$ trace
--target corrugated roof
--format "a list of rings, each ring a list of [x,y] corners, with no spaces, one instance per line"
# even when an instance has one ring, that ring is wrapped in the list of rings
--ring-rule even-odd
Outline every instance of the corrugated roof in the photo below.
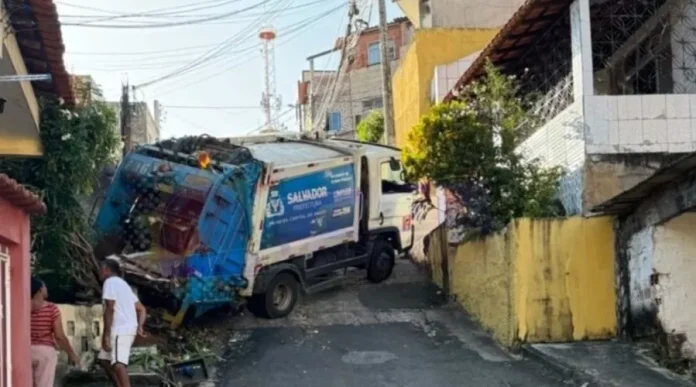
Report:
[[[641,201],[659,191],[667,184],[696,171],[696,153],[692,153],[660,169],[650,177],[628,190],[605,202],[592,208],[592,211],[599,214],[606,214],[617,215],[629,213],[639,205]]]
[[[465,72],[445,97],[444,102],[451,101],[454,97],[452,91],[460,89],[484,74],[485,59],[490,58],[493,64],[499,66],[510,61],[517,59],[526,52],[529,47],[534,44],[537,40],[562,14],[571,4],[573,0],[527,0],[516,12]]]
[[[65,51],[58,14],[53,0],[4,0],[9,18],[15,33],[26,66],[30,74],[36,74],[51,73],[53,82],[33,82],[35,92],[54,94],[64,100],[66,104],[73,105],[75,100],[68,73],[65,68],[63,57]]]
[[[47,210],[46,206],[37,195],[34,194],[12,179],[5,174],[0,174],[0,197],[16,207],[21,209],[28,214],[33,215],[44,214]]]

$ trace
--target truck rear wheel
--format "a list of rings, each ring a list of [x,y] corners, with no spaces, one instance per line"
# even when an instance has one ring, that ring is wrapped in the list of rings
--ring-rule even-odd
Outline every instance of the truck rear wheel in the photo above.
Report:
[[[286,316],[292,311],[300,296],[300,285],[296,278],[290,273],[284,272],[278,274],[272,279],[264,293],[253,296],[250,301],[248,307],[251,312],[257,316],[272,319],[281,318]]]
[[[367,276],[368,280],[374,283],[380,283],[387,279],[391,276],[395,263],[395,252],[393,246],[386,241],[379,240],[374,242],[371,256],[368,265]]]

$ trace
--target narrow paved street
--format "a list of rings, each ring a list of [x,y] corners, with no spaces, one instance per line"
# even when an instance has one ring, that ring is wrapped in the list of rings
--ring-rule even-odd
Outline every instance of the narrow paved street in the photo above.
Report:
[[[416,270],[408,261],[399,261],[392,280],[382,285],[367,284],[359,278],[339,289],[306,299],[289,318],[275,321],[261,320],[245,315],[238,319],[225,364],[217,371],[218,385],[227,387],[396,386],[402,387],[411,386],[534,387],[574,385],[560,379],[541,365],[525,359],[514,357],[502,350],[466,316],[455,307],[443,304],[441,295]]]

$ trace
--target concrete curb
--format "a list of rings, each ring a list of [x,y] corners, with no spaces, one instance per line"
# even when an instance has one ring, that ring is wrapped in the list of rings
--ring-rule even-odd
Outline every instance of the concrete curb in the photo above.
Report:
[[[584,387],[608,387],[598,379],[564,362],[545,354],[529,345],[524,345],[520,349],[524,357],[540,362],[555,372],[578,383]]]

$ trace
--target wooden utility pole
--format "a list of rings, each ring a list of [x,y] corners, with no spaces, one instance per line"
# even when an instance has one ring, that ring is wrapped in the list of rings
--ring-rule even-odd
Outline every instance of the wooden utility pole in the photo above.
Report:
[[[123,139],[124,144],[123,153],[123,157],[131,151],[132,146],[131,139],[132,141],[131,124],[131,113],[130,108],[131,106],[129,98],[129,87],[127,83],[122,85],[121,109],[121,135]]]
[[[383,142],[388,145],[395,145],[395,132],[393,116],[393,101],[391,75],[391,58],[388,57],[388,49],[387,45],[388,31],[386,8],[385,0],[377,0],[379,12],[379,35],[381,59],[382,81],[383,104],[384,112],[384,135]]]

